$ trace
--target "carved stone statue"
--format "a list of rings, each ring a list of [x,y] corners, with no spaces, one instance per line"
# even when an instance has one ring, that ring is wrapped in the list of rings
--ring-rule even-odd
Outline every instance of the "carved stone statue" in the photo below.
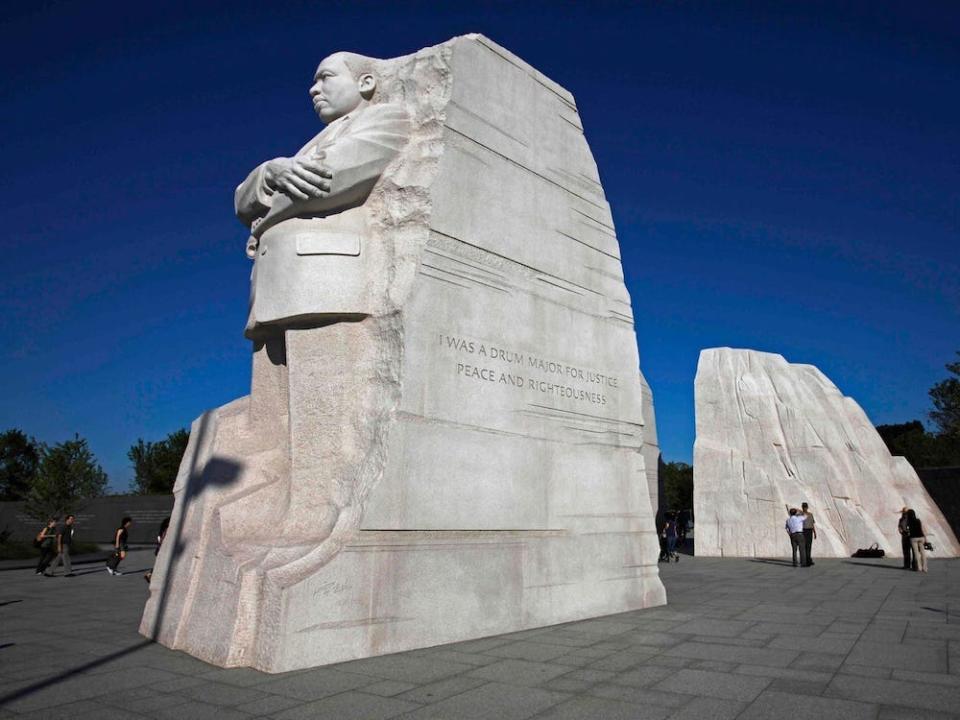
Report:
[[[281,336],[285,329],[307,327],[346,315],[357,316],[370,312],[363,295],[364,285],[354,274],[363,241],[369,235],[366,201],[387,165],[393,160],[408,138],[409,120],[404,109],[396,103],[372,103],[377,90],[376,60],[349,53],[337,53],[325,59],[318,67],[310,93],[317,113],[328,126],[291,157],[270,160],[255,168],[235,192],[236,215],[252,230],[247,252],[255,263],[251,283],[251,304],[246,334],[255,340]]]
[[[254,376],[263,371],[285,375],[286,396],[273,397],[280,405],[260,413],[281,424],[285,413],[289,429],[305,428],[288,444],[290,467],[259,489],[229,502],[219,508],[224,542],[239,557],[257,557],[261,567],[271,569],[315,553],[334,529],[343,508],[351,502],[353,486],[347,477],[331,477],[332,457],[344,453],[343,446],[351,418],[334,411],[322,428],[312,422],[323,385],[312,382],[328,360],[330,324],[344,321],[332,341],[349,346],[362,367],[365,329],[357,322],[371,313],[363,262],[370,253],[362,248],[370,239],[368,197],[385,169],[408,140],[409,118],[401,105],[387,102],[375,103],[378,81],[375,59],[341,51],[320,62],[310,93],[316,112],[328,126],[290,158],[276,158],[257,166],[235,192],[236,215],[252,230],[246,251],[254,260],[247,334],[255,343]],[[296,573],[310,572],[314,563],[306,562]]]
[[[253,342],[251,394],[197,418],[174,490],[177,501],[141,625],[142,634],[216,664],[282,671],[642,608],[665,603],[644,456],[655,448],[651,396],[644,394],[631,311],[610,211],[570,93],[483,36],[470,35],[388,61],[339,52],[320,62],[310,95],[326,128],[292,157],[271,159],[254,169],[236,191],[236,214],[251,229],[246,251],[254,261],[246,336]]]

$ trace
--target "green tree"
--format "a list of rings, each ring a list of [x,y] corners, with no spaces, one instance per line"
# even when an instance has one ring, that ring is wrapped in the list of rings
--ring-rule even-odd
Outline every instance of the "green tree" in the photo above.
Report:
[[[919,419],[910,422],[898,424],[878,425],[876,429],[892,455],[905,457],[915,468],[938,467],[960,464],[960,444],[946,436],[929,433]]]
[[[682,462],[669,462],[664,464],[664,494],[666,505],[662,510],[678,510],[693,508],[693,466]]]
[[[950,377],[934,385],[929,391],[929,395],[934,406],[934,410],[929,413],[929,417],[939,429],[941,435],[956,441],[960,441],[960,361],[946,364],[946,369],[955,377]],[[960,350],[956,353],[960,358]]]
[[[138,494],[168,494],[172,492],[182,458],[189,439],[189,431],[182,428],[171,433],[163,440],[156,442],[146,442],[141,438],[127,451],[134,470],[134,478],[130,486],[131,491]]]
[[[0,500],[9,501],[25,500],[35,476],[39,459],[39,453],[36,443],[19,429],[11,429],[0,434]]]
[[[37,519],[44,519],[79,510],[86,500],[104,495],[108,479],[85,440],[77,434],[74,439],[50,446],[40,445],[39,461],[35,478],[26,499],[26,512]]]

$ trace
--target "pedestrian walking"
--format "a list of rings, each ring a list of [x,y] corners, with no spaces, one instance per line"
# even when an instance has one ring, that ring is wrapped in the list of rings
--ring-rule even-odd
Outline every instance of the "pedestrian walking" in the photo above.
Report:
[[[806,556],[806,566],[810,566],[814,565],[812,557],[812,544],[817,535],[814,516],[810,510],[807,502],[803,502],[801,506],[803,521],[804,544]]]
[[[40,549],[40,557],[35,574],[38,575],[46,575],[46,571],[51,562],[56,555],[56,534],[57,518],[51,517],[35,538],[34,545]]]
[[[907,513],[908,527],[913,553],[917,565],[915,569],[920,572],[927,573],[927,562],[925,550],[925,546],[926,540],[921,520],[916,515],[914,509],[908,509]]]
[[[114,548],[114,554],[108,559],[106,569],[111,575],[118,576],[124,574],[117,570],[119,564],[126,556],[128,549],[128,532],[133,520],[129,517],[123,517],[120,526],[115,533]]]
[[[166,517],[160,525],[156,539],[155,550],[155,557],[157,556],[164,540],[170,523],[170,517]],[[144,579],[149,583],[152,577],[153,570],[152,568],[144,574]]]
[[[75,528],[75,516],[69,513],[65,518],[63,526],[56,535],[57,555],[52,564],[49,573],[54,574],[58,566],[62,564],[65,571],[65,577],[73,577],[71,554],[73,543],[73,536]]]
[[[903,569],[908,570],[917,570],[917,564],[916,558],[913,554],[909,528],[908,512],[910,509],[904,506],[901,510],[901,515],[898,524],[898,529],[901,539],[901,546],[903,557]]]
[[[676,513],[671,512],[666,515],[665,520],[664,533],[666,540],[667,561],[673,560],[675,562],[679,562],[679,555],[676,551],[677,541],[678,535]]]
[[[785,526],[786,531],[790,538],[792,550],[793,567],[798,567],[798,553],[800,557],[800,565],[806,567],[806,557],[803,529],[803,520],[801,515],[796,508],[790,508],[788,517]]]

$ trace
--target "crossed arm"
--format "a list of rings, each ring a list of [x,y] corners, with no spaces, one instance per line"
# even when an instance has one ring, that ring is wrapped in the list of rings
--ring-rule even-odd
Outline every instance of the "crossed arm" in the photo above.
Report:
[[[384,170],[406,142],[409,130],[409,121],[403,109],[394,105],[373,105],[351,121],[351,125],[332,141],[309,145],[292,158],[277,158],[259,165],[236,190],[235,201],[237,216],[258,236],[272,225],[294,216],[331,214],[363,203]]]

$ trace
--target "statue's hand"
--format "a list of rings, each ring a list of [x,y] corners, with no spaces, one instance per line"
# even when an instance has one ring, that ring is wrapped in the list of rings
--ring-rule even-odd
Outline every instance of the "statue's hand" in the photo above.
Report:
[[[322,197],[329,192],[332,172],[322,164],[322,156],[299,156],[290,158],[277,158],[266,163],[264,177],[265,182],[272,190],[282,192],[294,199],[303,200]]]

